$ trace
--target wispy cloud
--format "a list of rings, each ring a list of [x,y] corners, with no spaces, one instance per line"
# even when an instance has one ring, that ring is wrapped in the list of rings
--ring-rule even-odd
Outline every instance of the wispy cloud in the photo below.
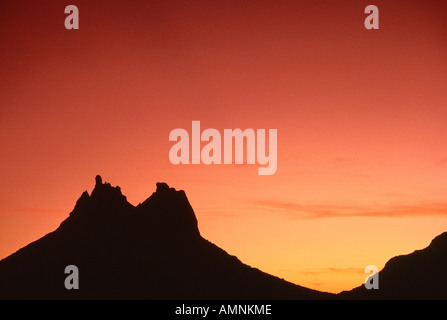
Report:
[[[419,216],[434,215],[443,216],[447,216],[447,203],[428,203],[405,205],[382,205],[377,207],[356,205],[332,205],[310,204],[304,204],[272,200],[253,201],[254,205],[287,214],[297,218],[313,218],[346,217],[396,217]]]
[[[299,274],[307,276],[308,275],[310,276],[322,274],[334,274],[332,273],[344,274],[348,273],[349,274],[364,274],[364,268],[357,267],[357,268],[353,267],[350,267],[346,268],[315,268],[298,271]]]

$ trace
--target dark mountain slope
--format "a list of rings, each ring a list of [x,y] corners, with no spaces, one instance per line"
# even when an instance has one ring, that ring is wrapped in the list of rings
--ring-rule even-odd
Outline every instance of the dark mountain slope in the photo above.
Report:
[[[447,231],[433,239],[430,245],[426,248],[421,250],[417,250],[411,254],[398,256],[394,257],[387,262],[382,271],[379,272],[379,290],[368,290],[362,285],[350,291],[346,291],[339,294],[339,298],[346,299],[447,299]]]

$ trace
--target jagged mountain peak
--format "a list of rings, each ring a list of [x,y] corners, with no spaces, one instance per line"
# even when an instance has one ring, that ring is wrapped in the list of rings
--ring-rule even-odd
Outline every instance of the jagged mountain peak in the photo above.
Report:
[[[113,213],[129,210],[132,206],[127,200],[126,196],[123,195],[119,186],[114,187],[108,182],[103,183],[101,176],[97,175],[95,179],[95,186],[90,196],[89,192],[85,190],[77,201],[73,210],[70,214],[70,217],[75,217],[81,215],[90,218],[100,215],[107,215],[111,218]]]
[[[167,230],[172,233],[187,234],[194,236],[200,236],[197,219],[188,199],[185,192],[182,190],[177,191],[176,189],[171,187],[165,182],[156,182],[156,191],[147,199],[136,207],[137,211],[144,215],[149,216],[151,223],[159,228]]]
[[[182,190],[178,191],[164,182],[156,182],[156,190],[149,198],[135,207],[128,202],[126,196],[123,195],[119,186],[112,186],[109,182],[104,182],[101,176],[97,175],[95,179],[95,186],[90,196],[87,190],[82,193],[68,219],[61,223],[61,227],[81,230],[94,227],[100,225],[104,226],[107,225],[110,230],[115,230],[126,226],[132,229],[138,229],[140,233],[142,228],[149,232],[164,236],[174,234],[176,238],[183,237],[195,238],[200,236],[197,220],[194,212],[187,198],[186,193]]]

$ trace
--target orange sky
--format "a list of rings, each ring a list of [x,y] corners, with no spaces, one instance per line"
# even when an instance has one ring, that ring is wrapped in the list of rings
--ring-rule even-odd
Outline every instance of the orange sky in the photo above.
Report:
[[[293,282],[316,289],[337,292],[363,283],[363,268],[371,263],[381,268],[390,257],[426,247],[432,238],[447,229],[447,92],[447,29],[444,16],[447,11],[446,1],[372,1],[380,10],[380,30],[367,31],[363,25],[366,2],[354,0],[272,1],[136,1],[67,1],[4,1],[0,6],[0,32],[2,47],[0,54],[0,259],[53,230],[66,218],[83,190],[92,190],[96,173],[120,188],[134,206],[155,192],[155,182],[164,181],[178,189],[184,189],[196,213],[202,235],[246,263]],[[172,165],[169,161],[169,132],[177,127],[191,130],[191,120],[200,120],[202,128],[278,129],[278,169],[274,176],[258,176],[257,165]],[[80,30],[64,29],[64,7],[75,3],[80,9]]]

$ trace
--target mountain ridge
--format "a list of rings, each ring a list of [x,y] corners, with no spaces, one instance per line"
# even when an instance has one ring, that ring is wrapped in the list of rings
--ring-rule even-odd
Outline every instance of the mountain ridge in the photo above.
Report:
[[[156,183],[156,190],[144,201],[135,206],[129,203],[119,188],[105,182],[97,175],[93,192],[84,191],[78,199],[73,209],[58,228],[0,261],[0,299],[132,299],[197,300],[248,300],[343,299],[447,299],[447,277],[445,271],[447,267],[447,231],[434,238],[426,248],[391,258],[379,273],[379,290],[367,290],[363,285],[337,294],[317,291],[294,284],[247,265],[201,236],[195,214],[184,191],[173,188],[162,182]],[[69,265],[78,266],[80,274],[80,290],[66,290],[64,268]]]
[[[60,224],[58,228],[0,261],[0,299],[323,299],[332,297],[332,295],[296,285],[247,265],[202,237],[199,232],[197,219],[184,191],[178,191],[164,183],[157,183],[157,189],[151,196],[137,206],[130,205],[119,187],[114,187],[97,176],[95,187],[91,194],[83,192],[69,216]],[[67,265],[76,265],[79,269],[80,290],[67,290],[64,286],[64,270]]]

